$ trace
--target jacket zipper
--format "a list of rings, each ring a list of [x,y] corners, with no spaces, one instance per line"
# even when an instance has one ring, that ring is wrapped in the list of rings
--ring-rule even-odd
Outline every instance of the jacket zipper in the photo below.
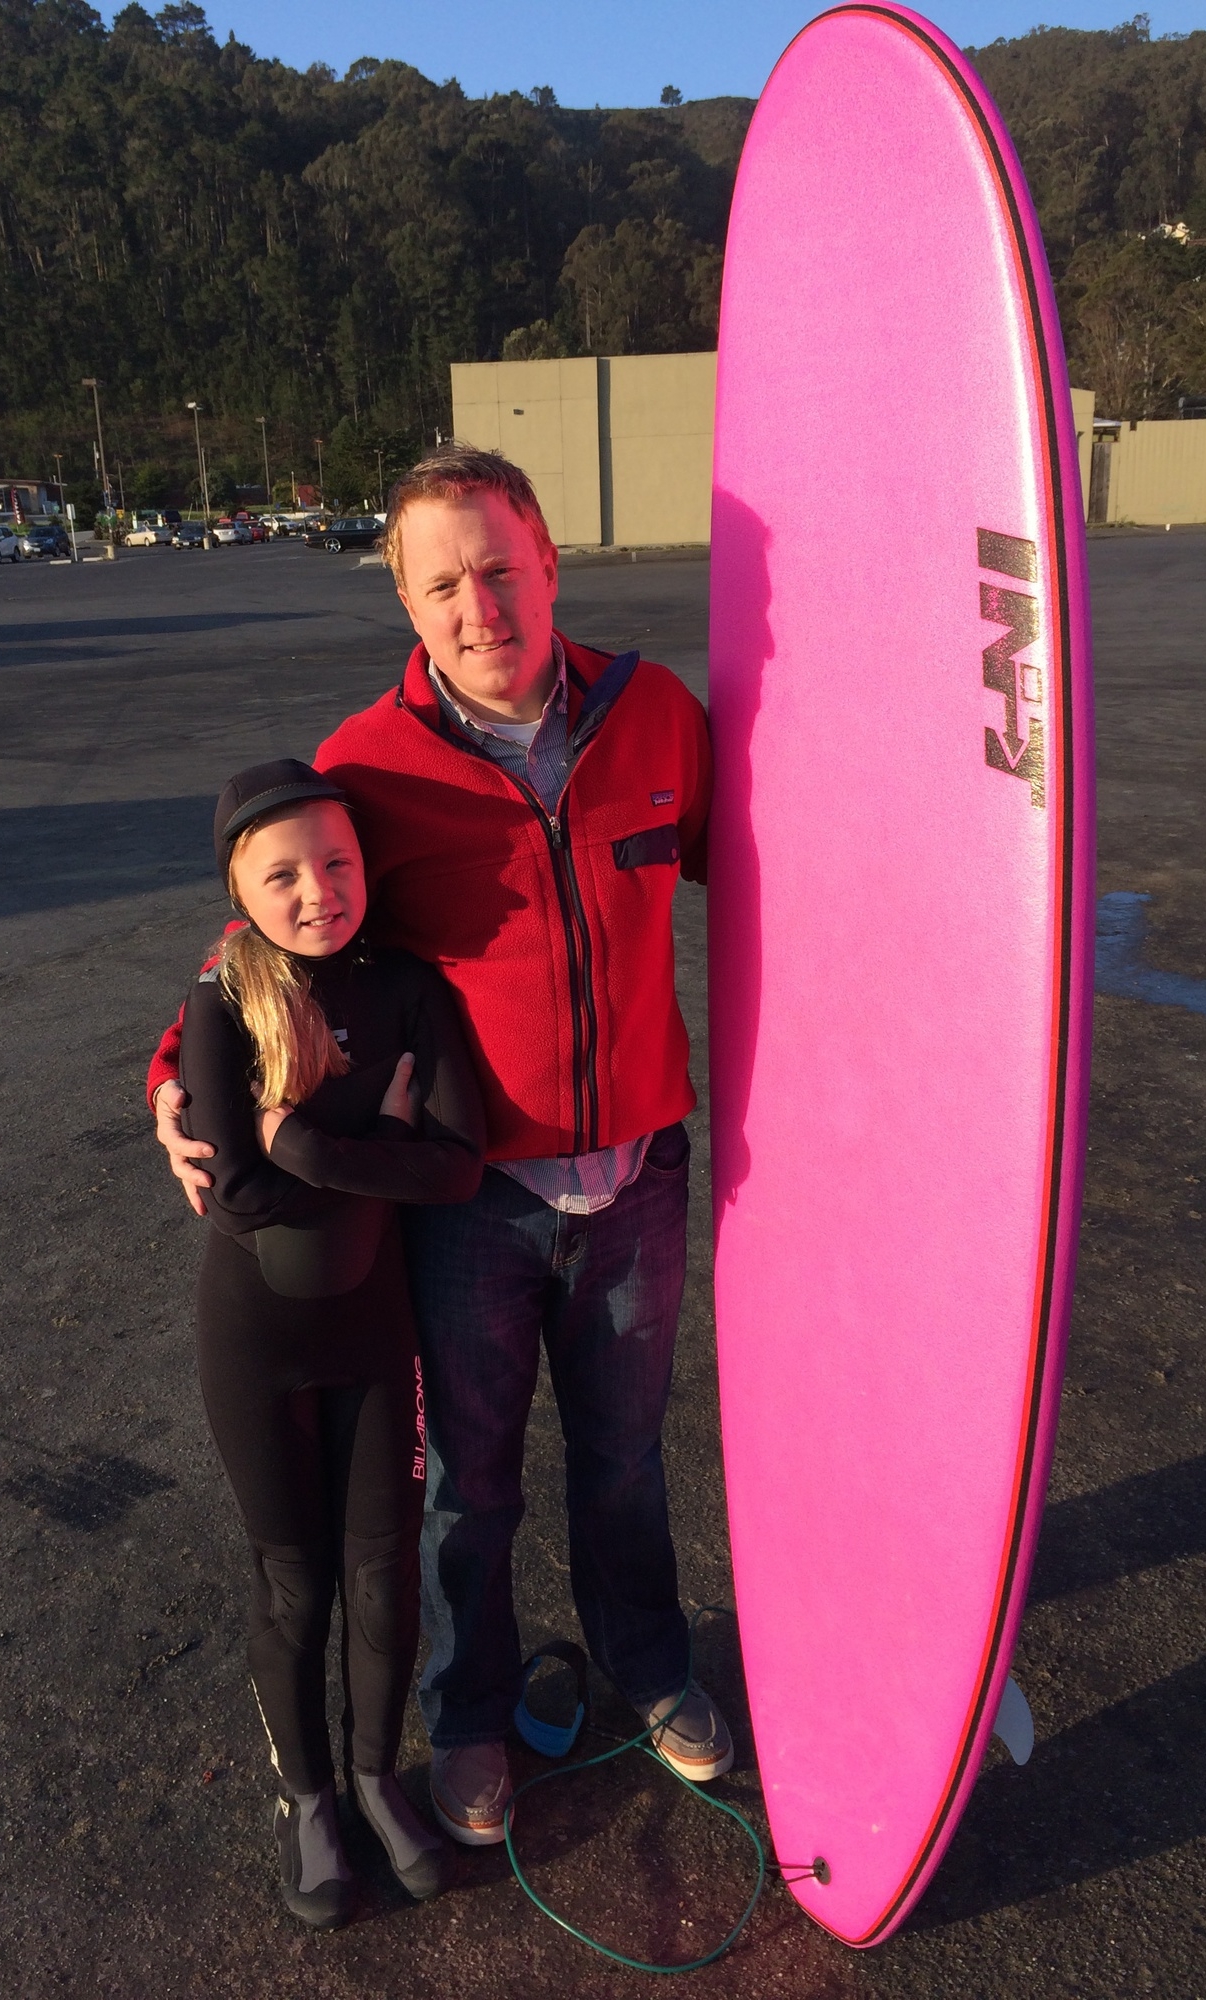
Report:
[[[574,1150],[598,1151],[597,1021],[592,984],[592,954],[587,921],[571,849],[568,821],[568,782],[558,801],[557,811],[549,813],[540,797],[523,781],[504,771],[540,817],[546,833],[562,917],[570,972],[571,1000],[575,1024],[573,1044]]]
[[[567,952],[574,1031],[572,1050],[572,1083],[574,1106],[574,1152],[598,1150],[597,1022],[591,978],[593,956],[583,902],[570,848],[568,817],[569,781],[559,798],[557,811],[549,813],[537,792],[466,738],[454,743],[455,748],[486,763],[519,792],[541,821],[549,848]],[[593,741],[601,720],[578,754],[579,761]]]
[[[593,956],[589,928],[573,857],[569,834],[569,783],[558,800],[557,815],[551,818],[549,827],[557,829],[553,849],[562,857],[581,950],[582,1004],[585,1028],[585,1045],[583,1051],[583,1081],[586,1140],[585,1151],[593,1152],[599,1149],[599,1103],[597,1070],[598,1030],[593,981]]]

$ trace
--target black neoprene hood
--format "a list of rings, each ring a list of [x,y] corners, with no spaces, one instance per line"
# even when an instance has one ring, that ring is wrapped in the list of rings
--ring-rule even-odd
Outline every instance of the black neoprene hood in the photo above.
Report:
[[[328,799],[347,806],[346,796],[340,788],[312,767],[296,759],[284,758],[244,769],[229,779],[218,800],[214,824],[215,856],[223,883],[228,879],[231,852],[238,835],[259,817],[282,806]]]

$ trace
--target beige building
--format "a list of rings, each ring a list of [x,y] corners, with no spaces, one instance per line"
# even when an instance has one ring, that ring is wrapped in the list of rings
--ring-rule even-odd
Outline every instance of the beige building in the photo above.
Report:
[[[454,364],[451,370],[455,433],[467,442],[500,449],[531,475],[555,541],[562,546],[706,545],[710,537],[711,471],[716,355],[703,353]],[[1206,421],[1169,421],[1114,425],[1096,417],[1094,392],[1072,390],[1084,510],[1090,522],[1148,524],[1206,522]]]
[[[710,538],[711,465],[716,368],[715,353],[680,354],[456,364],[451,369],[455,434],[468,443],[501,449],[531,476],[555,542],[562,546],[632,546],[706,544]]]
[[[1095,392],[1087,390],[1071,389],[1071,398],[1074,424],[1076,432],[1082,494],[1082,505],[1087,520],[1090,501],[1094,431]]]
[[[588,358],[457,364],[451,368],[455,435],[467,443],[498,450],[524,468],[533,482],[554,539],[559,545],[600,544],[602,538],[598,360]]]
[[[1095,423],[1093,499],[1089,512],[1089,520],[1124,525],[1177,525],[1206,522],[1206,420],[1158,420],[1110,425],[1099,418]]]
[[[1190,419],[1117,422],[1096,414],[1093,391],[1073,389],[1071,393],[1077,436],[1085,516],[1090,525],[1181,525],[1206,522],[1206,421]]]

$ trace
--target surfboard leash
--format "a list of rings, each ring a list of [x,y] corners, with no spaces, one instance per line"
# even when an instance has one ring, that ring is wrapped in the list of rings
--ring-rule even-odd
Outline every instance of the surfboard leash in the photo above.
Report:
[[[508,1857],[519,1885],[541,1913],[580,1942],[612,1962],[641,1972],[672,1975],[699,1970],[717,1961],[734,1944],[751,1917],[764,1889],[768,1867],[764,1846],[755,1828],[740,1810],[673,1770],[651,1745],[651,1737],[676,1715],[691,1686],[695,1628],[704,1614],[735,1615],[727,1606],[705,1605],[695,1611],[689,1623],[687,1681],[673,1708],[656,1722],[594,1756],[531,1777],[515,1790],[504,1815],[504,1831]],[[529,1883],[519,1862],[513,1842],[514,1811],[518,1800],[537,1786],[609,1763],[631,1750],[640,1750],[703,1803],[737,1822],[755,1851],[758,1872],[753,1891],[740,1918],[719,1944],[705,1954],[686,1961],[665,1964],[635,1959],[599,1941],[552,1908]],[[516,1724],[525,1740],[542,1755],[563,1756],[568,1753],[586,1716],[585,1661],[580,1648],[560,1644],[547,1646],[525,1666],[525,1693],[515,1711]],[[578,1672],[578,1703],[574,1723],[563,1729],[537,1720],[526,1706],[526,1683],[544,1657],[559,1658]],[[595,1734],[608,1734],[589,1723]]]

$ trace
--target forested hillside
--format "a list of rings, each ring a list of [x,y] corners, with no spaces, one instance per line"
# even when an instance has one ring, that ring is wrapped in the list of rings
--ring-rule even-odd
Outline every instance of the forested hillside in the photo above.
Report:
[[[437,86],[403,63],[362,60],[341,80],[317,64],[303,74],[213,38],[197,5],[126,6],[108,33],[85,0],[0,0],[0,470],[44,465],[48,449],[72,449],[75,471],[90,469],[88,375],[99,376],[116,452],[142,463],[141,498],[166,475],[188,480],[192,432],[184,401],[201,398],[207,435],[237,478],[260,478],[258,415],[267,416],[274,468],[312,477],[314,436],[323,436],[329,489],[358,497],[376,488],[375,447],[384,441],[388,470],[449,422],[448,361],[497,355],[691,348],[714,342],[720,263],[733,174],[751,107],[743,101],[621,112],[561,110],[547,90],[470,101],[455,82]]]
[[[81,493],[92,477],[90,402],[80,377],[99,377],[112,455],[131,468],[126,497],[148,500],[195,477],[189,397],[200,399],[216,482],[261,478],[259,416],[265,417],[274,472],[311,478],[321,436],[329,489],[355,501],[376,489],[376,450],[391,470],[450,421],[447,362],[456,359],[692,348],[713,343],[727,207],[751,103],[733,98],[631,111],[564,109],[547,89],[471,100],[454,81],[437,86],[403,63],[363,59],[341,79],[319,64],[303,73],[214,38],[198,5],[126,6],[109,31],[84,0],[0,0],[0,476],[44,472],[60,449]],[[1117,416],[1170,413],[1182,394],[1206,395],[1206,33],[1151,41],[1141,17],[1108,34],[1045,29],[971,53],[1001,104],[1033,182],[1061,298],[1075,375]]]
[[[1096,389],[1101,413],[1129,418],[1175,415],[1179,396],[1206,394],[1206,33],[1150,40],[1145,15],[1109,32],[1091,33],[1055,28],[969,52],[1002,109],[1030,180],[1059,292],[1073,381]]]

